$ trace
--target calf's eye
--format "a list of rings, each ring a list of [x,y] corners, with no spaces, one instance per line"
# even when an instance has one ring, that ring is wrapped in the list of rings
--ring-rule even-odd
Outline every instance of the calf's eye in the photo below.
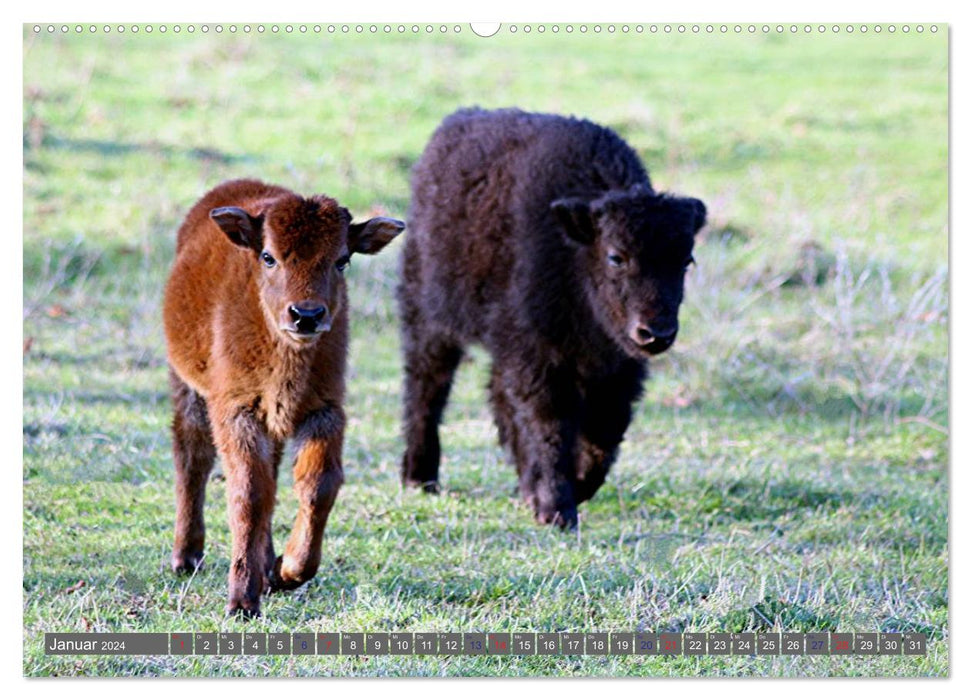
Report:
[[[349,266],[350,262],[350,256],[343,256],[336,261],[335,266],[338,271],[342,272]]]
[[[619,267],[623,266],[626,260],[621,254],[614,252],[610,252],[607,256],[607,263],[612,267]]]
[[[260,256],[262,261],[267,268],[271,268],[275,266],[277,261],[275,259],[269,252],[263,251]]]
[[[686,260],[685,260],[683,265],[685,270],[686,270],[691,266],[695,264],[695,260],[692,255],[691,257],[690,254]]]

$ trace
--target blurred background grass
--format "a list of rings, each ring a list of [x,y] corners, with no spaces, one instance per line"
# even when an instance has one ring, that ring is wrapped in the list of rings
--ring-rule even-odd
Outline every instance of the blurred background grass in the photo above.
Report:
[[[843,35],[508,34],[485,40],[462,34],[314,35],[35,34],[24,32],[24,605],[26,674],[626,674],[935,675],[947,673],[948,205],[947,38],[944,33]],[[475,104],[578,114],[614,128],[642,155],[656,187],[703,198],[711,216],[697,248],[677,346],[652,364],[653,376],[614,471],[572,538],[537,528],[513,494],[514,471],[498,449],[484,394],[488,358],[480,352],[461,370],[443,431],[445,495],[436,500],[398,491],[400,374],[394,294],[400,241],[376,258],[355,260],[349,273],[353,326],[345,486],[330,525],[322,573],[298,593],[270,597],[257,628],[283,631],[734,630],[762,628],[925,631],[933,638],[926,658],[654,659],[63,659],[41,654],[41,632],[235,629],[221,618],[229,544],[221,480],[210,484],[208,567],[191,581],[177,580],[165,569],[171,536],[172,482],[160,299],[180,218],[203,192],[226,178],[249,176],[336,197],[358,216],[407,214],[409,170],[438,122],[456,108]],[[284,469],[275,528],[279,547],[288,532],[295,506]]]

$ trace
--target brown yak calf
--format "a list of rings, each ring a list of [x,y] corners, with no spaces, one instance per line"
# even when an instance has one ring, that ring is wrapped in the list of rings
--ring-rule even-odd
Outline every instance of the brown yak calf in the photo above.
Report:
[[[203,503],[205,486],[218,452],[226,475],[232,544],[228,613],[259,615],[260,597],[265,591],[295,588],[310,579],[318,570],[324,526],[343,480],[341,453],[345,421],[343,408],[348,331],[348,303],[343,271],[354,253],[375,254],[404,229],[403,221],[382,217],[351,225],[351,214],[328,196],[303,198],[283,188],[251,180],[235,180],[218,185],[193,207],[178,233],[176,257],[165,294],[164,315],[174,413],[173,436],[176,477],[176,522],[172,567],[179,573],[192,572],[202,563],[204,539]],[[297,519],[282,557],[274,556],[271,528],[279,463],[287,437],[295,440],[294,487],[300,503]]]

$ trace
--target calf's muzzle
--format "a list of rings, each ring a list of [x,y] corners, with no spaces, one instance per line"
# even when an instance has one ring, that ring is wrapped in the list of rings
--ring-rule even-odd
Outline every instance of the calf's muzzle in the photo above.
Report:
[[[288,307],[288,312],[296,332],[300,334],[312,334],[329,330],[330,326],[330,317],[326,306],[293,304]]]

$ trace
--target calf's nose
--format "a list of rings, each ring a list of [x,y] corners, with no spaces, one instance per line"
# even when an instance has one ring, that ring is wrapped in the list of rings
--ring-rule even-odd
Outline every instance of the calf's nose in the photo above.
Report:
[[[651,322],[653,323],[648,324],[648,333],[658,340],[668,340],[672,338],[676,335],[678,328],[677,324],[664,324]]]
[[[658,322],[657,321],[649,323],[642,321],[636,321],[628,327],[628,335],[634,342],[640,345],[645,345],[654,341],[654,340],[667,341],[671,339],[676,335],[678,328],[677,324]]]
[[[288,311],[297,331],[301,333],[315,333],[328,312],[325,306],[302,306],[294,304],[289,306]]]

